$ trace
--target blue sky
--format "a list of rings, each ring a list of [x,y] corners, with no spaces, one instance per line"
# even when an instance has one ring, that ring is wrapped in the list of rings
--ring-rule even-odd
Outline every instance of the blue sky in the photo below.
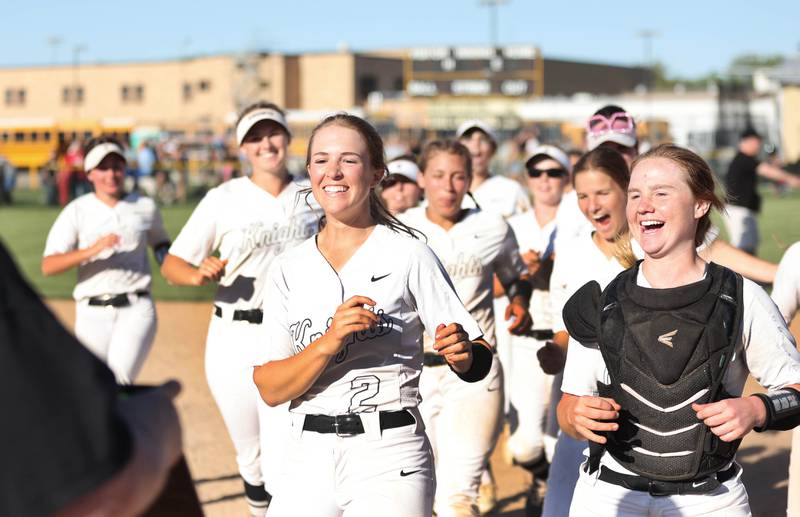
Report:
[[[80,55],[81,62],[151,60],[190,54],[268,50],[291,52],[334,50],[342,45],[358,50],[437,45],[486,44],[489,40],[489,12],[476,0],[404,0],[400,2],[351,0],[218,1],[142,0],[136,2],[55,0],[18,2],[5,1],[0,42],[0,66],[51,64],[55,58],[60,63],[71,62],[75,45],[86,46]],[[641,64],[644,60],[644,44],[636,33],[646,28],[659,33],[653,40],[653,57],[665,63],[669,72],[691,77],[714,71],[724,71],[731,58],[742,53],[797,54],[800,49],[800,0],[783,0],[759,3],[734,0],[673,0],[656,3],[644,0],[570,1],[512,0],[498,9],[499,43],[529,43],[539,45],[545,56],[623,64]],[[47,43],[54,35],[62,40],[57,47]]]

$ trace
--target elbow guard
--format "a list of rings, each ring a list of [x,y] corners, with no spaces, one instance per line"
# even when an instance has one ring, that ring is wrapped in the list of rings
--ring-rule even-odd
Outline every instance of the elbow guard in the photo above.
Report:
[[[172,243],[168,242],[162,242],[153,247],[153,252],[156,260],[159,265],[162,265]]]
[[[513,301],[514,297],[521,296],[525,302],[526,309],[530,303],[530,299],[532,295],[533,287],[530,281],[518,279],[505,288],[509,301]]]
[[[459,373],[454,371],[460,379],[471,383],[479,381],[485,378],[488,374],[491,368],[493,359],[493,353],[489,348],[480,344],[472,343],[472,352],[473,360],[470,369],[463,373]]]
[[[787,387],[780,390],[764,394],[760,393],[755,395],[760,398],[766,408],[766,419],[763,426],[755,429],[758,433],[767,430],[790,430],[800,425],[800,393],[796,389]]]

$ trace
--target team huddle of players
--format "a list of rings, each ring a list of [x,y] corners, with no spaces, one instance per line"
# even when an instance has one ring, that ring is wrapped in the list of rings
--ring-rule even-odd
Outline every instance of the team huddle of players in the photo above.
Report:
[[[77,267],[75,334],[126,383],[134,382],[152,343],[156,325],[146,247],[152,246],[165,278],[174,285],[218,284],[206,344],[206,378],[233,442],[249,508],[254,515],[404,515],[473,516],[490,512],[497,501],[488,461],[504,425],[510,426],[504,457],[533,474],[526,505],[530,515],[603,515],[621,508],[635,516],[658,504],[698,516],[724,509],[734,515],[750,514],[732,444],[752,429],[789,429],[800,415],[800,358],[785,323],[797,309],[797,295],[784,294],[779,311],[756,284],[728,271],[766,282],[764,263],[722,241],[707,219],[711,207],[721,208],[708,167],[689,150],[663,145],[639,157],[634,117],[614,105],[599,110],[587,123],[587,154],[568,154],[555,145],[538,145],[527,150],[523,183],[489,171],[499,140],[492,128],[478,119],[461,124],[452,140],[429,141],[418,156],[402,156],[386,164],[382,140],[370,123],[346,113],[326,117],[311,134],[306,159],[308,179],[292,178],[286,167],[291,131],[281,108],[263,101],[243,110],[234,132],[252,173],[217,186],[204,197],[172,244],[152,200],[123,190],[125,157],[120,143],[106,138],[89,141],[84,165],[95,190],[66,206],[49,233],[41,269],[49,275]],[[669,381],[655,374],[662,392],[620,377],[608,355],[615,343],[585,300],[601,299],[580,289],[593,280],[603,288],[628,268],[639,272],[630,289],[707,289],[717,289],[743,309],[718,324],[737,328],[713,340],[702,332],[684,346],[682,337],[695,331],[656,311],[679,311],[619,296],[623,314],[646,313],[653,321],[642,334],[632,322],[621,344],[655,333],[658,342],[686,356]],[[708,361],[707,354],[732,352],[716,377],[683,388]],[[664,430],[644,425],[665,415],[693,419],[690,426]],[[740,397],[748,372],[771,392],[763,397]],[[788,258],[781,264],[782,293],[800,292]],[[644,369],[665,352],[640,350],[637,365]],[[685,278],[656,273],[666,264],[685,264]],[[654,456],[666,471],[643,468]],[[710,316],[696,325],[714,327],[719,322]],[[714,316],[726,306],[710,301]],[[618,388],[637,400],[623,402]],[[708,260],[727,268],[705,268]]]

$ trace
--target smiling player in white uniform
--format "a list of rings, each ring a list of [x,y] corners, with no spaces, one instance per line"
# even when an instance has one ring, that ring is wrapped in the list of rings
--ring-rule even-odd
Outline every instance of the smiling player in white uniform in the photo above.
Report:
[[[100,137],[87,142],[84,166],[95,192],[83,195],[66,206],[54,223],[48,235],[42,262],[42,274],[53,275],[77,266],[78,280],[73,293],[76,304],[75,333],[85,346],[108,365],[120,384],[131,384],[138,374],[154,339],[156,328],[156,311],[150,295],[151,277],[147,246],[153,247],[158,263],[162,260],[170,243],[160,213],[152,200],[134,193],[126,194],[124,188],[125,157],[122,145],[111,137]]]
[[[724,268],[701,260],[696,250],[709,226],[709,210],[724,206],[714,192],[713,172],[699,156],[678,146],[662,145],[634,160],[628,191],[627,221],[646,256],[621,287],[618,302],[583,297],[579,314],[571,307],[577,297],[572,298],[565,310],[572,335],[579,335],[587,346],[570,344],[562,389],[565,394],[559,406],[559,422],[568,434],[603,445],[603,449],[582,469],[572,502],[571,515],[751,515],[748,501],[734,457],[736,441],[754,429],[792,429],[800,420],[800,357],[793,339],[773,303],[755,283],[740,279],[732,297],[725,289],[709,297],[712,303],[730,304],[738,313],[733,328],[714,310],[698,323],[682,315],[682,323],[667,312],[670,293],[678,293],[676,313],[688,305],[694,310],[708,288]],[[605,323],[601,329],[597,326],[600,311],[611,313],[622,309],[626,341],[630,332],[635,334],[637,352],[621,352],[632,378],[642,374],[641,356],[675,357],[674,362],[692,364],[673,382],[656,379],[667,386],[650,391],[646,385],[656,380],[622,380],[621,391],[632,395],[596,396],[607,385],[620,386],[618,375],[627,375],[608,365],[609,355],[589,345],[599,337],[603,346],[611,346],[614,339]],[[732,351],[710,364],[708,354],[697,353],[698,348],[721,342]],[[748,374],[773,392],[741,397]],[[723,393],[718,395],[712,381],[718,372]],[[666,344],[662,329],[676,325],[680,330],[670,331]],[[651,471],[657,481],[629,469]],[[668,397],[674,405],[664,406],[657,397]],[[659,338],[642,342],[643,331]],[[695,424],[678,429],[689,415]],[[636,424],[624,432],[618,430],[632,421]],[[714,332],[713,328],[731,328],[731,332]],[[646,314],[637,315],[637,306],[645,307]],[[592,323],[575,326],[580,318]],[[647,323],[636,327],[640,315]],[[658,298],[647,291],[658,288]],[[621,453],[616,444],[621,443],[626,453]],[[684,410],[691,401],[690,413]]]
[[[376,131],[364,120],[345,113],[326,118],[311,134],[307,159],[313,193],[325,212],[325,223],[319,234],[277,259],[270,270],[265,323],[266,338],[254,357],[254,380],[267,404],[276,405],[291,400],[292,437],[288,470],[270,508],[270,517],[318,516],[322,517],[391,515],[402,517],[422,517],[431,515],[434,481],[432,454],[418,411],[418,381],[422,366],[422,332],[435,336],[435,350],[465,380],[478,381],[487,375],[492,361],[487,342],[479,341],[482,331],[458,299],[445,271],[431,250],[388,214],[373,191],[385,172],[382,141]]]
[[[424,234],[428,243],[445,266],[462,301],[484,330],[487,341],[494,343],[495,319],[493,308],[493,274],[508,288],[511,303],[503,316],[517,318],[510,326],[511,332],[522,332],[530,328],[530,316],[527,311],[531,286],[520,278],[526,274],[512,230],[499,215],[477,209],[462,209],[462,202],[471,181],[471,164],[468,150],[457,142],[433,141],[425,147],[420,160],[422,172],[419,178],[428,202],[427,206],[408,210],[401,216],[401,220]],[[478,516],[477,498],[481,475],[501,429],[503,402],[503,377],[500,362],[495,360],[491,371],[483,381],[465,387],[430,347],[426,346],[426,365],[420,381],[421,411],[435,452],[437,478],[436,513],[440,516]]]
[[[286,168],[290,132],[282,111],[275,104],[261,102],[244,109],[236,128],[236,137],[253,170],[251,175],[231,180],[209,191],[195,210],[170,249],[161,271],[167,279],[177,285],[199,285],[212,281],[220,283],[214,299],[214,314],[210,323],[206,344],[205,366],[208,383],[235,447],[239,471],[244,481],[246,498],[254,515],[263,514],[268,503],[270,476],[277,475],[270,463],[276,458],[261,458],[259,412],[260,398],[250,379],[250,348],[260,341],[260,326],[262,322],[266,269],[279,253],[305,240],[316,229],[317,217],[302,195],[303,186],[293,181]],[[274,418],[279,419],[280,413],[273,411]]]
[[[533,330],[523,335],[511,336],[507,348],[499,351],[504,368],[509,404],[508,419],[511,432],[505,446],[508,458],[533,474],[533,483],[526,502],[527,511],[531,513],[540,506],[557,433],[557,425],[554,412],[560,393],[560,377],[554,378],[550,370],[544,371],[539,360],[542,350],[554,346],[548,342],[553,338],[553,319],[550,301],[549,282],[553,264],[553,254],[557,232],[557,214],[565,187],[569,179],[570,164],[567,155],[560,149],[551,145],[543,145],[533,149],[525,164],[528,178],[528,188],[533,199],[533,210],[511,217],[508,222],[516,237],[534,287],[528,311],[535,317]],[[498,347],[504,342],[498,340]]]

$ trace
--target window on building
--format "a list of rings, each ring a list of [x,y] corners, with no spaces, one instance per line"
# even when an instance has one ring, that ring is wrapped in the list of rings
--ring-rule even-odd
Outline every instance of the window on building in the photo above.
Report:
[[[210,90],[211,88],[211,84],[210,80],[199,80],[197,86],[198,90],[202,92],[206,92]]]
[[[26,90],[23,88],[7,88],[5,91],[5,106],[24,106],[26,99]]]
[[[371,92],[378,90],[378,81],[376,77],[371,75],[366,75],[359,78],[358,83],[358,97],[362,99],[367,97]]]
[[[121,99],[122,103],[141,103],[144,99],[144,86],[140,84],[126,84],[121,87]]]
[[[66,86],[62,88],[62,103],[75,105],[82,104],[84,100],[84,90],[82,86]]]
[[[193,95],[193,91],[192,84],[188,82],[184,82],[182,88],[182,97],[185,103],[191,100]]]

